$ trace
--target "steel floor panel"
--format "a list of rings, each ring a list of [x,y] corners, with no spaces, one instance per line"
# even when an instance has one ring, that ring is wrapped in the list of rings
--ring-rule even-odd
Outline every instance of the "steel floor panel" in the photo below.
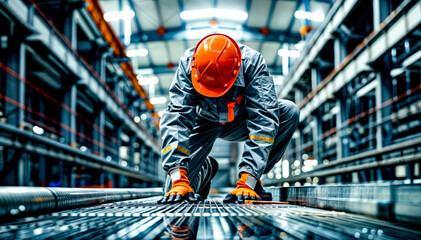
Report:
[[[184,203],[168,205],[159,205],[155,203],[158,198],[152,198],[124,201],[83,208],[68,210],[32,217],[20,218],[0,225],[0,239],[124,239],[286,239],[420,239],[421,232],[412,227],[348,213],[318,209],[293,205],[261,205],[221,204],[221,196],[214,196],[204,202],[197,204]]]

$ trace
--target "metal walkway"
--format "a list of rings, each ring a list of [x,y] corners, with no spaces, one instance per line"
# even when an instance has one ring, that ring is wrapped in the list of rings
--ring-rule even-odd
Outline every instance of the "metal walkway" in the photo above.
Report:
[[[210,200],[197,204],[189,204],[185,203],[169,205],[159,205],[155,204],[157,197],[102,204],[97,206],[74,209],[31,217],[22,218],[0,225],[0,239],[144,239],[288,239],[420,239],[421,232],[405,225],[380,220],[342,212],[330,211],[294,205],[255,205],[221,204],[221,196],[213,196]]]

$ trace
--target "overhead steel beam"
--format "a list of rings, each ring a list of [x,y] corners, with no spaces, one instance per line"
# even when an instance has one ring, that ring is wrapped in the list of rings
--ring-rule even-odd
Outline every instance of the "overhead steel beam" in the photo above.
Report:
[[[296,2],[296,6],[293,13],[289,24],[286,31],[288,33],[290,33],[292,29],[295,22],[295,18],[294,14],[300,7],[302,3],[302,0],[297,0]]]
[[[164,26],[163,16],[161,8],[158,2],[158,0],[154,0],[156,1],[154,3],[157,11],[159,27]],[[167,42],[164,43],[166,50],[166,52],[165,50],[169,62],[171,61],[170,50]],[[163,89],[161,81],[158,82],[159,90],[160,94],[163,95],[164,95]],[[152,61],[152,57],[151,59],[150,54],[148,54],[148,57],[152,66],[153,66]]]
[[[301,40],[300,34],[294,34],[283,31],[271,31],[271,33],[267,35],[260,34],[260,28],[250,27],[242,27],[243,29],[239,30],[234,27],[227,27],[221,26],[214,30],[209,27],[203,27],[187,30],[185,26],[179,26],[181,27],[168,28],[166,35],[160,35],[155,31],[145,31],[142,33],[132,34],[131,39],[131,43],[142,43],[154,41],[179,40],[184,40],[197,39],[199,35],[203,36],[208,33],[216,32],[219,30],[226,32],[231,31],[235,35],[239,36],[234,38],[239,41],[280,41],[287,42],[296,43]]]
[[[135,17],[134,18],[136,26],[138,30],[138,32],[142,32],[142,30],[139,19],[138,15],[139,16],[134,4],[133,0],[128,0],[129,5],[131,9],[132,9],[135,14]]]
[[[246,11],[248,15],[250,15],[250,11],[252,2],[252,0],[247,0],[246,3]],[[247,18],[243,25],[243,26],[247,26],[249,18]]]
[[[272,0],[271,3],[267,19],[266,23],[266,27],[269,27],[271,21],[273,16],[274,11],[276,4],[277,1],[276,0]],[[263,44],[263,42],[266,40],[262,39],[261,39],[259,44],[258,51],[259,52],[263,51],[262,50]]]

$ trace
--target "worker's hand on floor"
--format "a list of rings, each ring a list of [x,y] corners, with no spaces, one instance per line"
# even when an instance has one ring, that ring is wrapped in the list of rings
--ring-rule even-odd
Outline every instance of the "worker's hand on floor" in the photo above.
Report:
[[[157,201],[159,202],[157,203],[168,204],[181,202],[185,200],[189,201],[191,203],[197,202],[198,200],[195,196],[192,188],[190,187],[186,169],[178,168],[176,169],[175,169],[170,172],[170,176],[172,180],[172,187],[170,191],[166,193],[164,197]]]
[[[231,192],[227,195],[223,201],[225,203],[233,203],[237,201],[239,203],[244,203],[245,200],[261,200],[260,196],[253,190],[257,182],[257,180],[251,175],[247,173],[242,173],[240,179],[237,183],[237,187]]]

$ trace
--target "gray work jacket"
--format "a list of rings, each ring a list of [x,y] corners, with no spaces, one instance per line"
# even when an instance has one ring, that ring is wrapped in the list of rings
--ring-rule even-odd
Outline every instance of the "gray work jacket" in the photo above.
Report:
[[[187,168],[190,160],[189,137],[192,130],[195,125],[196,116],[221,124],[228,122],[228,111],[227,102],[233,102],[242,95],[242,100],[234,109],[234,120],[246,110],[247,116],[246,124],[249,131],[249,138],[246,140],[242,159],[251,163],[252,173],[256,178],[260,178],[263,173],[273,142],[278,130],[279,120],[279,114],[278,103],[273,80],[260,53],[244,45],[239,45],[242,55],[242,62],[240,71],[235,82],[229,91],[221,97],[214,98],[201,95],[194,89],[191,79],[191,60],[195,48],[188,49],[180,59],[179,65],[169,91],[170,102],[161,119],[160,125],[162,140],[162,152],[163,168],[167,172],[175,168]]]

